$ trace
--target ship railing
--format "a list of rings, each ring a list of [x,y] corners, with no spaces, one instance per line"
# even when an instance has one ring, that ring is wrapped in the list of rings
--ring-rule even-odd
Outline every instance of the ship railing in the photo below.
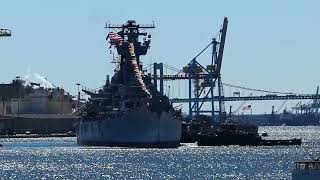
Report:
[[[124,24],[113,24],[107,23],[106,26],[106,28],[122,28],[126,26],[126,24],[122,25]],[[153,24],[138,24],[134,25],[137,26],[139,28],[155,28],[154,22]]]
[[[297,161],[299,162],[295,162],[296,168],[296,170],[313,170],[320,171],[320,161]]]

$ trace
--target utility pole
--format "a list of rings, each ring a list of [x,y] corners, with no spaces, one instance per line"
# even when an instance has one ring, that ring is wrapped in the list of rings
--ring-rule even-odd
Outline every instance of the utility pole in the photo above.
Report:
[[[76,84],[78,87],[78,93],[77,104],[78,105],[76,106],[78,111],[80,104],[80,92],[79,88],[81,84],[80,83],[76,83]]]
[[[21,85],[20,76],[16,76],[16,81],[17,91],[18,95],[17,93],[18,99],[18,107],[17,112],[18,110],[17,115],[18,115],[17,118],[18,118],[17,120],[19,123],[20,119],[20,106],[21,90],[22,87],[20,87]],[[12,122],[13,128],[12,126],[13,132],[15,132],[15,123],[16,125],[15,121],[14,123],[15,119],[13,119],[13,124]]]
[[[7,29],[0,28],[0,37],[10,37],[12,33],[11,34],[11,30]],[[12,130],[13,128],[12,132],[14,132],[15,125],[14,122],[14,118],[12,121]],[[2,96],[3,106],[3,114],[4,112],[5,107],[4,109],[5,102],[4,104],[4,99]],[[19,112],[18,114],[18,121],[19,119]],[[19,110],[19,104],[18,105],[18,112]],[[18,98],[18,103],[19,103],[19,99]]]

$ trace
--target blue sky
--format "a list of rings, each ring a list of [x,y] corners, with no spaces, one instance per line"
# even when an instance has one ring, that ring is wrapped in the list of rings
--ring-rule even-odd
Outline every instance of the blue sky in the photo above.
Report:
[[[78,82],[90,88],[99,87],[104,81],[106,73],[112,74],[114,65],[110,63],[111,58],[105,38],[107,33],[104,27],[107,21],[120,24],[129,19],[134,19],[139,23],[146,24],[155,21],[156,29],[151,31],[152,37],[151,48],[148,55],[142,58],[145,65],[158,60],[180,69],[185,64],[205,46],[218,31],[225,15],[229,18],[229,24],[222,70],[223,82],[255,88],[304,93],[313,93],[320,82],[318,77],[320,64],[319,57],[320,25],[319,21],[320,15],[318,9],[320,2],[316,1],[273,0],[265,1],[173,1],[138,1],[116,1],[62,0],[48,1],[34,0],[24,1],[12,0],[1,2],[0,13],[0,27],[12,29],[13,34],[12,38],[0,38],[0,58],[1,64],[0,83],[8,82],[18,75],[23,76],[29,70],[43,75],[53,83],[66,89],[75,95],[77,89],[75,83]],[[205,65],[210,63],[209,50],[197,60]],[[260,112],[268,105],[260,106]]]

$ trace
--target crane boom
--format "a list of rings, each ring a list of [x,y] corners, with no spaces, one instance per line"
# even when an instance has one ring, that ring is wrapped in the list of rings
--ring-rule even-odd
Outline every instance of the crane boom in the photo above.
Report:
[[[11,30],[7,29],[0,29],[0,37],[11,36]]]
[[[216,73],[219,75],[220,73],[222,61],[224,49],[226,37],[228,22],[228,18],[226,17],[224,17],[223,25],[221,30],[220,31],[221,33],[220,42],[218,54],[217,61]]]

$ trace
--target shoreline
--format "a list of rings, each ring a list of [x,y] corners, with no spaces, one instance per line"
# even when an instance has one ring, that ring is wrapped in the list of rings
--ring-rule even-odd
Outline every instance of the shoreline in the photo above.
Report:
[[[24,134],[8,135],[0,135],[0,138],[41,138],[58,137],[76,137],[76,135],[74,134],[69,134],[65,133],[65,134],[60,133],[58,134]]]

